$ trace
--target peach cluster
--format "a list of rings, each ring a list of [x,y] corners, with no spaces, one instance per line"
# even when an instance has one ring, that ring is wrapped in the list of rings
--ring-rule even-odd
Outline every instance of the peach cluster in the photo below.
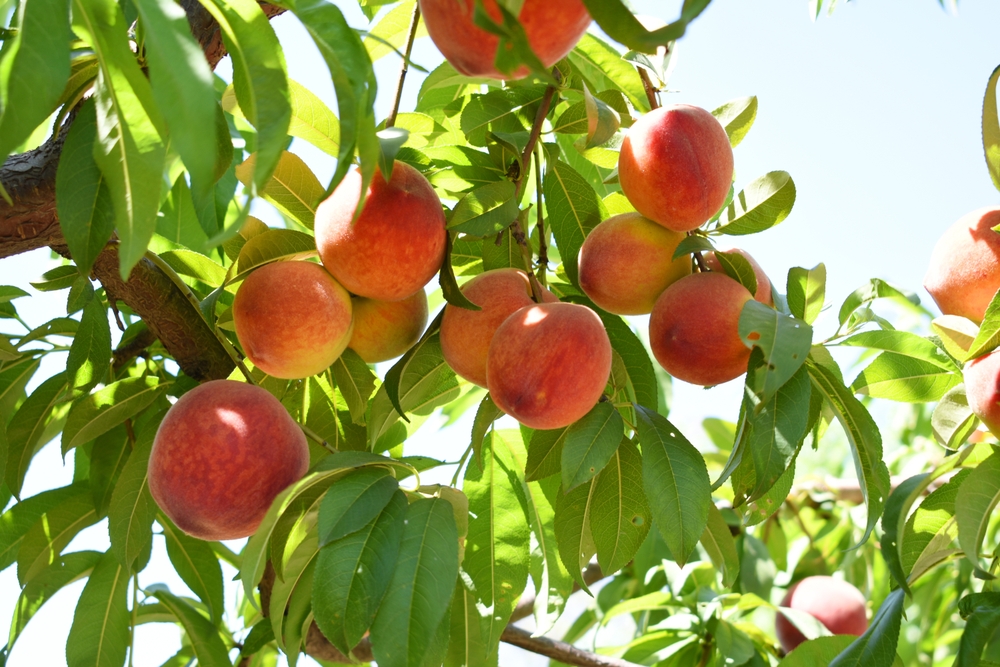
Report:
[[[992,229],[1000,224],[1000,206],[977,209],[961,218],[946,230],[933,249],[928,270],[924,279],[924,285],[944,315],[963,317],[978,324],[984,319],[988,306],[1000,287],[1000,234]],[[964,368],[965,386],[969,407],[996,436],[1000,437],[1000,350],[969,361]]]

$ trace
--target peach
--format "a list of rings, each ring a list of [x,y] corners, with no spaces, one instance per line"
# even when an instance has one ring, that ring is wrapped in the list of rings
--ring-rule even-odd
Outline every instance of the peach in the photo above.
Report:
[[[271,376],[286,379],[304,378],[324,371],[341,355],[351,337],[352,312],[350,295],[321,265],[305,261],[287,261],[268,264],[253,271],[240,285],[233,303],[233,317],[236,333],[246,355],[255,366]]]
[[[969,407],[994,435],[1000,436],[1000,352],[994,352],[987,355],[981,356],[966,364],[963,371],[966,393]]]
[[[423,288],[438,271],[445,257],[446,236],[445,219],[440,199],[426,178],[416,168],[396,161],[388,184],[377,171],[364,196],[364,209],[355,221],[354,214],[361,198],[361,176],[357,170],[352,170],[325,201],[318,206],[315,221],[315,234],[318,251],[325,267],[350,293],[383,301],[396,301],[408,298]]]
[[[944,315],[959,315],[980,324],[990,302],[1000,287],[1000,235],[991,228],[1000,225],[1000,207],[978,209],[961,218],[948,229],[938,241],[932,252],[930,264],[924,279],[924,285]]]
[[[593,310],[583,305],[558,302],[524,306],[505,320],[497,330],[490,344],[487,361],[487,385],[493,400],[499,408],[525,426],[536,429],[554,429],[567,426],[587,414],[600,399],[610,374],[612,358],[610,341],[602,321]]]
[[[720,272],[694,273],[681,279],[666,289],[656,301],[649,322],[650,345],[657,362],[672,376],[690,383],[705,386],[716,385],[733,379],[746,372],[751,350],[745,346],[738,333],[738,324],[743,305],[753,297],[740,283]]]
[[[444,358],[457,375],[481,387],[487,387],[487,356],[490,344],[497,329],[512,314],[523,307],[534,304],[529,278],[525,272],[511,267],[487,271],[474,277],[462,286],[461,291],[471,302],[481,307],[480,311],[473,311],[449,304],[445,306],[441,327],[440,338]],[[559,300],[546,289],[543,294],[545,301],[554,302]]]
[[[402,301],[391,302],[379,301],[358,296],[353,299],[354,328],[348,347],[354,350],[366,363],[376,363],[395,358],[403,354],[418,341],[427,324],[428,318],[428,300],[425,292],[422,290]]]
[[[687,255],[672,261],[672,255],[686,235],[662,227],[638,213],[632,212],[612,216],[595,227],[586,238],[579,253],[579,285],[599,308],[621,315],[638,315],[650,313],[657,297],[671,284],[691,272],[691,260]]]
[[[420,9],[431,39],[451,65],[459,72],[468,76],[516,79],[526,77],[531,70],[523,65],[507,76],[496,69],[494,64],[500,38],[473,24],[475,0],[419,0]],[[592,20],[581,0],[524,0],[518,19],[523,26],[529,45],[545,67],[550,67],[568,54],[582,37]],[[502,15],[495,0],[483,0],[484,9],[494,21],[501,22]]]
[[[244,538],[254,533],[277,495],[305,474],[309,464],[309,449],[304,434],[279,401],[263,388],[231,380],[216,380],[202,384],[183,395],[168,411],[156,433],[148,464],[148,481],[151,494],[164,513],[185,533],[204,540],[222,540]]]
[[[634,123],[622,143],[618,165],[620,185],[623,193],[640,213],[669,229],[682,232],[693,230],[705,223],[723,206],[731,187],[734,165],[731,145],[724,129],[711,113],[699,107],[688,105],[671,105],[652,110]]]
[[[772,285],[767,275],[762,268],[751,255],[744,250],[739,248],[729,248],[727,249],[720,249],[721,252],[733,252],[737,253],[747,260],[753,269],[757,283],[757,287],[754,297],[755,300],[766,305],[773,307]],[[707,252],[703,257],[706,265],[713,271],[723,271],[722,265],[715,255],[715,252]]]
[[[834,635],[849,635],[860,636],[867,630],[868,624],[865,598],[857,588],[848,582],[827,576],[812,576],[801,580],[790,588],[781,602],[781,606],[809,613],[822,623]],[[791,651],[806,640],[805,636],[779,611],[775,620],[775,630],[780,643],[786,653]]]

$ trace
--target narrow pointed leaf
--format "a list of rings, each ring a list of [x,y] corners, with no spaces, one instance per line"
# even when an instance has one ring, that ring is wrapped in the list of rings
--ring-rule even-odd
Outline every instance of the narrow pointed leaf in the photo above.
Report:
[[[590,525],[599,564],[603,573],[610,574],[618,571],[631,561],[648,534],[652,521],[652,517],[642,486],[634,482],[642,478],[642,460],[638,450],[632,440],[624,439],[598,477],[593,497],[594,505],[590,517]]]
[[[264,199],[272,204],[283,214],[291,218],[308,229],[313,229],[317,206],[324,197],[324,188],[308,166],[298,155],[284,150],[280,155],[271,175],[258,192]],[[249,186],[257,174],[257,153],[253,153],[235,169],[236,176],[243,184]]]
[[[739,192],[727,208],[723,210],[720,220],[719,232],[730,235],[742,235],[758,233],[779,224],[790,214],[796,198],[795,186],[789,174],[783,171],[774,171],[756,179]]]
[[[1000,454],[995,454],[979,464],[962,484],[955,499],[955,514],[957,521],[959,542],[966,555],[976,567],[980,568],[980,550],[995,507],[1000,499]]]
[[[103,555],[95,567],[78,601],[66,643],[66,656],[68,667],[123,667],[130,640],[130,620],[127,595],[130,576],[128,568],[123,567],[111,551]]]
[[[216,627],[185,600],[172,594],[163,587],[156,587],[146,592],[155,598],[170,611],[184,630],[186,636],[191,643],[199,667],[231,667],[232,663],[229,659],[228,652]]]
[[[157,512],[157,506],[150,493],[147,475],[149,457],[156,431],[162,416],[153,420],[139,433],[133,451],[123,469],[118,483],[112,495],[109,511],[109,531],[112,551],[126,569],[131,568],[137,557],[146,550],[152,539],[152,524]]]
[[[750,300],[744,305],[739,322],[739,334],[745,345],[759,348],[764,356],[764,361],[767,366],[762,384],[755,389],[763,401],[768,401],[780,387],[794,375],[806,360],[812,345],[812,327],[801,320],[783,314],[754,300]]]
[[[566,569],[581,589],[590,594],[589,588],[583,578],[583,572],[596,552],[596,548],[591,527],[590,517],[594,507],[594,494],[598,480],[595,478],[566,494],[561,487],[557,490],[554,512],[554,529],[559,555]]]
[[[544,179],[544,191],[548,216],[548,222],[560,251],[567,275],[572,283],[577,284],[577,260],[580,248],[585,238],[594,227],[607,217],[607,212],[603,202],[583,176],[568,164],[559,160],[553,160],[548,163],[548,170]]]
[[[349,473],[327,492],[320,504],[318,530],[320,546],[324,546],[354,532],[363,528],[378,516],[394,496],[399,487],[397,481],[387,469],[371,467],[362,469]]]
[[[112,351],[111,346],[111,334],[106,307],[97,299],[92,299],[84,307],[79,327],[73,340],[67,360],[67,378],[71,386],[79,390],[88,392],[99,383],[105,380],[110,368]]]
[[[81,488],[77,494],[68,498],[42,515],[25,535],[18,553],[18,579],[22,586],[58,560],[63,550],[80,531],[98,521],[89,492],[86,488]]]
[[[353,422],[360,425],[365,423],[365,416],[368,406],[368,402],[375,389],[375,375],[357,353],[350,349],[346,349],[334,363],[331,369],[338,389],[346,401]]]
[[[821,263],[811,269],[806,269],[799,267],[794,267],[789,270],[787,281],[787,300],[789,308],[793,316],[806,322],[812,324],[821,311],[825,302],[826,279],[826,266]]]
[[[64,372],[43,381],[20,406],[7,425],[7,460],[5,478],[8,487],[15,497],[19,497],[25,475],[37,448],[45,443],[40,442],[53,409],[61,398],[66,388],[67,378]]]
[[[613,456],[622,440],[624,425],[621,415],[609,400],[599,403],[586,415],[568,427],[563,438],[561,461],[562,478],[564,491],[569,491],[598,474]]]
[[[896,650],[906,594],[902,589],[897,589],[887,596],[880,607],[867,631],[852,643],[830,663],[830,667],[891,667],[896,659]]]
[[[202,540],[193,538],[183,533],[164,516],[156,517],[162,529],[168,556],[176,572],[190,589],[207,607],[210,617],[214,624],[221,624],[224,608],[224,596],[222,572],[218,559],[209,544]]]
[[[136,415],[151,404],[166,390],[168,385],[160,383],[156,376],[146,376],[120,380],[105,387],[94,393],[76,400],[70,409],[62,436],[62,453],[87,442]]]
[[[997,85],[1000,78],[1000,65],[992,73],[989,79],[984,99],[982,118],[982,128],[984,151],[989,173],[995,187],[1000,191],[1000,120],[998,120],[997,101]]]

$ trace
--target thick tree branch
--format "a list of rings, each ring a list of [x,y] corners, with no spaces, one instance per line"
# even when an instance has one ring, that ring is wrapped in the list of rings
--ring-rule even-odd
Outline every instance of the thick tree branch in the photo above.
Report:
[[[501,636],[501,641],[521,648],[562,662],[580,667],[640,667],[634,663],[611,657],[588,652],[567,643],[543,637],[533,637],[530,632],[513,625],[507,625]]]

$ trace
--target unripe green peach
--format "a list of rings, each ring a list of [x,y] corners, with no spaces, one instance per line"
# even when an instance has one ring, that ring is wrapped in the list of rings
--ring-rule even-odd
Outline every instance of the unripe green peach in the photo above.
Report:
[[[686,255],[673,261],[672,255],[686,235],[662,227],[638,213],[633,212],[612,216],[595,227],[586,238],[579,253],[579,285],[596,305],[612,313],[623,315],[638,315],[650,313],[657,297],[671,284],[691,272],[691,259]]]
[[[340,356],[350,340],[352,323],[351,298],[347,291],[319,264],[303,261],[287,261],[268,264],[253,271],[240,285],[233,303],[233,319],[237,336],[247,356],[256,367],[271,376],[287,379],[305,378],[324,371]]]

